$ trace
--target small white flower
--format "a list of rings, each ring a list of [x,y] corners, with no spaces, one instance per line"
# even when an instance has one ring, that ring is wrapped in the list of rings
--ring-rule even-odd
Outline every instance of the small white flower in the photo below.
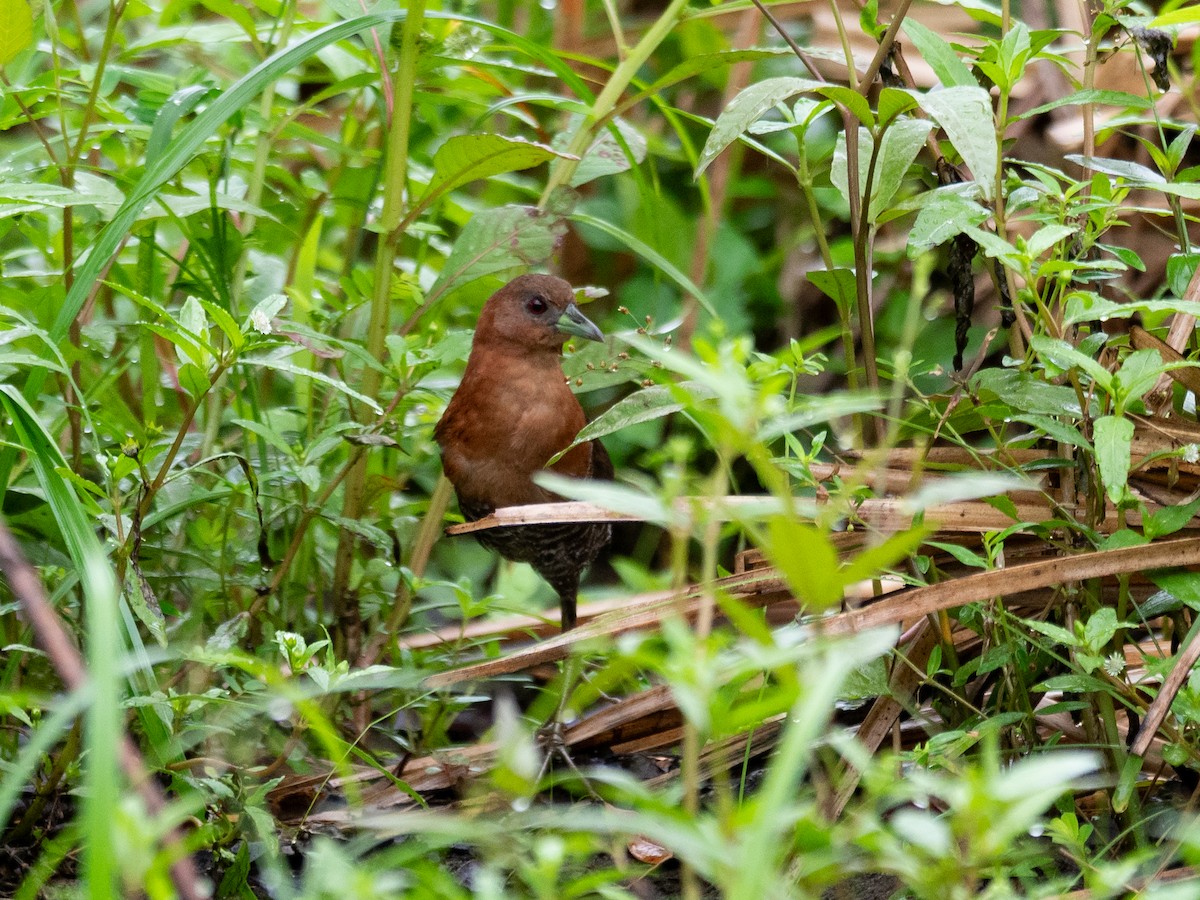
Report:
[[[254,309],[250,315],[250,325],[257,331],[262,334],[267,335],[272,333],[272,324],[269,316],[263,309]]]
[[[1200,444],[1193,443],[1185,445],[1182,449],[1182,456],[1184,460],[1189,463],[1195,463],[1200,460]]]

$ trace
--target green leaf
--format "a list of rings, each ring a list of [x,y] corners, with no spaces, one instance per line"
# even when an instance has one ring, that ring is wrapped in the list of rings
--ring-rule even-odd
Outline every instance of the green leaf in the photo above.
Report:
[[[898,116],[917,107],[917,101],[911,93],[894,88],[885,87],[880,92],[878,103],[878,119],[880,124],[885,127],[889,126]]]
[[[1143,516],[1143,530],[1146,537],[1153,540],[1172,534],[1190,523],[1200,509],[1200,498],[1189,503],[1173,506],[1164,506],[1152,513]]]
[[[1149,109],[1153,104],[1148,98],[1126,92],[1096,89],[1084,89],[1062,97],[1021,114],[1018,119],[1032,118],[1061,107],[1088,104],[1114,106],[1130,109]]]
[[[978,82],[971,72],[969,67],[962,61],[952,47],[939,35],[911,17],[906,17],[902,26],[926,63],[932,68],[944,87],[962,86],[967,87],[977,87]]]
[[[1131,444],[1134,433],[1134,423],[1126,418],[1109,415],[1101,417],[1094,421],[1093,436],[1100,476],[1110,500],[1115,503],[1121,502],[1125,495],[1131,456]]]
[[[463,229],[428,294],[429,303],[473,280],[517,267],[532,267],[544,263],[556,248],[565,233],[565,224],[560,216],[525,206],[506,206],[482,211],[474,216]]]
[[[918,214],[908,235],[908,256],[914,258],[946,242],[971,226],[977,226],[989,218],[990,212],[973,199],[980,194],[980,186],[974,182],[942,186],[922,194],[917,199]]]
[[[1034,335],[1029,342],[1033,351],[1063,369],[1079,368],[1089,375],[1095,383],[1108,393],[1112,393],[1112,376],[1099,362],[1078,350],[1066,341],[1041,335]]]
[[[1159,173],[1130,160],[1106,158],[1073,154],[1068,154],[1065,158],[1086,168],[1112,176],[1119,177],[1140,185],[1166,189],[1166,179]]]
[[[32,14],[27,0],[0,0],[0,66],[5,66],[14,59],[17,54],[33,43]]]
[[[1152,19],[1147,27],[1156,28],[1183,25],[1188,25],[1200,22],[1200,5],[1188,5],[1161,14]]]
[[[1142,349],[1127,355],[1113,378],[1113,391],[1122,410],[1131,400],[1140,398],[1153,388],[1165,370],[1162,357],[1155,349]]]
[[[837,268],[832,270],[817,269],[811,270],[806,274],[808,280],[843,309],[852,309],[856,296],[857,288],[853,269],[847,268]]]
[[[715,317],[719,317],[716,306],[711,298],[686,275],[656,250],[626,231],[602,219],[580,212],[575,212],[569,217],[574,221],[597,229],[621,242],[630,250],[651,264],[671,280],[686,293],[694,297],[706,311]]]
[[[1064,323],[1068,325],[1090,320],[1104,321],[1115,318],[1127,318],[1135,315],[1178,312],[1190,315],[1200,316],[1200,302],[1180,300],[1130,300],[1119,303],[1107,300],[1094,293],[1075,291],[1067,299]]]
[[[1146,573],[1147,577],[1158,587],[1179,601],[1194,610],[1200,611],[1200,580],[1195,573],[1187,570],[1174,569],[1150,571]]]
[[[694,175],[698,178],[721,152],[746,132],[751,125],[778,104],[798,94],[822,87],[823,83],[808,79],[793,77],[778,77],[764,80],[748,87],[737,95],[716,120],[698,160]]]
[[[1177,297],[1184,297],[1188,286],[1200,262],[1200,252],[1193,251],[1186,253],[1172,253],[1167,262],[1167,276],[1169,288],[1172,294]]]
[[[612,406],[583,428],[574,441],[575,445],[616,432],[626,427],[666,416],[684,409],[689,401],[680,398],[686,393],[690,398],[699,400],[712,398],[716,394],[709,388],[695,382],[683,382],[677,386],[655,385],[637,391]]]
[[[922,119],[904,118],[894,122],[885,132],[880,144],[869,211],[869,220],[875,222],[896,194],[914,161],[921,150],[932,127],[931,123]]]
[[[976,391],[988,392],[1003,400],[1006,406],[1013,410],[1049,416],[1071,415],[1077,417],[1082,415],[1077,395],[1073,389],[1065,385],[1053,385],[1029,373],[1011,369],[988,369],[978,372],[973,381]]]
[[[331,377],[320,371],[295,365],[283,357],[297,351],[294,347],[283,347],[271,355],[264,355],[252,357],[243,357],[240,362],[244,365],[264,367],[296,376],[300,378],[306,378],[318,381],[366,405],[377,414],[381,413],[382,409],[375,400],[354,390],[340,380]]]
[[[493,134],[468,134],[451,137],[438,149],[433,160],[434,174],[421,201],[425,207],[435,198],[467,183],[505,173],[534,167],[556,157],[570,158],[546,145]]]
[[[995,184],[999,168],[995,125],[990,97],[987,91],[977,86],[957,86],[919,95],[920,106],[944,129],[948,139],[970,169],[986,200],[994,199]]]
[[[789,586],[806,605],[817,611],[824,610],[842,601],[843,581],[839,572],[838,553],[824,532],[816,527],[779,513],[768,520],[768,544],[762,549],[783,575]]]
[[[627,171],[645,159],[648,144],[646,138],[635,127],[624,120],[618,119],[603,131],[585,152],[569,183],[571,187],[577,187],[601,177]],[[564,148],[579,125],[580,116],[575,116],[567,127],[558,133],[551,144],[557,149]],[[614,127],[620,136],[619,140],[613,133]]]
[[[866,548],[854,556],[840,572],[840,577],[844,586],[875,577],[893,567],[901,560],[908,558],[920,547],[925,537],[931,532],[926,526],[918,526],[891,534],[883,542]]]
[[[850,112],[859,122],[863,126],[869,129],[874,129],[876,125],[876,119],[866,98],[856,90],[842,85],[826,85],[821,86],[817,93],[833,101]]]
[[[1064,444],[1086,450],[1091,450],[1091,443],[1085,439],[1079,429],[1055,417],[1030,413],[1026,413],[1013,417],[1013,421],[1027,424],[1057,441]]]

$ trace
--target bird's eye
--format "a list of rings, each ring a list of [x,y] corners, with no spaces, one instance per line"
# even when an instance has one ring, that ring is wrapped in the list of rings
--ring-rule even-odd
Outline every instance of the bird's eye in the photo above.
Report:
[[[526,306],[528,310],[535,315],[541,315],[547,310],[548,306],[547,302],[542,296],[535,296],[527,300]]]

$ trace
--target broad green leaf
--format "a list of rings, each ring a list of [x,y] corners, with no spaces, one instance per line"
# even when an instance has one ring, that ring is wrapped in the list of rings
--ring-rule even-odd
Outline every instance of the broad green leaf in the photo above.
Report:
[[[1149,109],[1153,104],[1148,98],[1126,92],[1095,89],[1084,89],[1073,93],[1037,107],[1020,115],[1018,119],[1032,118],[1058,108],[1066,106],[1090,104],[1113,106],[1134,109]]]
[[[545,145],[494,134],[469,134],[450,137],[437,151],[433,159],[434,174],[421,201],[426,205],[433,199],[472,181],[533,167],[557,157],[565,155]]]
[[[245,343],[244,335],[231,315],[224,309],[215,303],[199,298],[199,302],[230,343],[231,347],[237,352]]]
[[[1184,297],[1188,286],[1200,262],[1200,252],[1193,251],[1188,253],[1173,253],[1167,260],[1167,275],[1168,283],[1171,293],[1177,297]]]
[[[900,115],[918,107],[915,97],[907,91],[886,87],[880,91],[878,103],[878,118],[880,125],[885,127],[889,125]]]
[[[106,213],[109,209],[120,206],[124,198],[118,188],[108,179],[86,172],[81,172],[76,175],[75,187],[68,188],[61,185],[10,181],[0,181],[0,217],[37,209],[43,206],[62,208],[69,206],[93,206]]]
[[[1091,443],[1086,440],[1078,428],[1068,424],[1055,417],[1030,413],[1026,413],[1012,418],[1015,421],[1030,425],[1048,436],[1061,443],[1087,450],[1091,450]]]
[[[768,544],[762,549],[783,575],[789,586],[801,600],[815,611],[823,610],[841,602],[843,594],[843,582],[839,569],[838,553],[824,532],[811,524],[798,521],[784,513],[770,517],[768,524]]]
[[[1131,457],[1131,444],[1134,433],[1134,423],[1127,418],[1109,415],[1096,419],[1093,426],[1093,437],[1100,476],[1108,496],[1113,503],[1119,503],[1125,496]]]
[[[648,146],[646,138],[633,126],[624,120],[618,119],[608,128],[604,129],[584,154],[569,183],[571,187],[577,187],[601,177],[626,171],[644,160]],[[574,123],[558,134],[552,143],[555,148],[565,147],[578,125]],[[611,132],[615,126],[620,135],[620,140]]]
[[[918,526],[891,534],[883,542],[866,548],[854,556],[840,572],[840,577],[844,585],[851,584],[878,576],[915,552],[921,545],[924,539],[931,531],[924,526]]]
[[[1079,646],[1079,640],[1072,631],[1057,625],[1039,620],[1029,619],[1020,619],[1022,623],[1033,631],[1050,638],[1058,644],[1067,647],[1074,647]]]
[[[579,444],[620,430],[628,426],[664,417],[685,408],[687,402],[680,397],[685,393],[696,399],[714,398],[715,394],[709,387],[693,382],[684,382],[677,386],[654,385],[635,392],[612,406],[583,428],[576,438],[574,444]]]
[[[876,120],[868,102],[864,96],[857,91],[843,85],[823,85],[817,92],[848,110],[859,122],[863,126],[872,130],[876,124]]]
[[[1026,239],[1026,249],[1031,259],[1035,259],[1052,247],[1067,238],[1078,233],[1078,228],[1060,224],[1049,224],[1040,228]]]
[[[999,168],[995,125],[990,97],[986,89],[970,86],[956,86],[919,95],[920,105],[944,130],[948,139],[970,169],[975,181],[979,183],[985,201],[994,199],[995,184]]]
[[[1194,610],[1200,611],[1200,578],[1196,577],[1195,573],[1184,569],[1158,570],[1147,572],[1147,577],[1157,586],[1179,601]]]
[[[1065,309],[1064,324],[1070,325],[1083,321],[1095,320],[1104,321],[1115,318],[1125,318],[1146,313],[1163,313],[1176,312],[1200,317],[1200,302],[1180,300],[1130,300],[1119,303],[1107,300],[1093,293],[1080,291],[1072,293],[1067,299]]]
[[[1085,168],[1112,176],[1124,178],[1137,184],[1162,189],[1166,188],[1166,179],[1159,173],[1147,167],[1126,159],[1117,159],[1088,156],[1077,154],[1069,154],[1064,158]]]
[[[738,94],[716,120],[698,160],[694,175],[698,178],[719,154],[748,130],[749,126],[778,104],[798,94],[822,87],[823,83],[808,79],[793,77],[775,77],[753,84]]]
[[[856,295],[857,290],[854,270],[849,268],[836,268],[832,270],[818,269],[810,270],[806,275],[807,279],[827,296],[844,309],[852,309]]]
[[[905,118],[895,121],[886,131],[882,139],[876,165],[875,178],[869,210],[869,219],[876,222],[895,195],[924,144],[932,124],[925,119]]]
[[[463,229],[428,294],[428,303],[475,279],[520,266],[527,267],[540,265],[548,259],[565,234],[565,224],[559,216],[526,206],[507,206],[483,210],[474,216]]]
[[[272,354],[241,358],[240,364],[244,365],[265,367],[303,378],[316,380],[364,404],[378,415],[383,410],[375,400],[354,390],[340,380],[331,377],[320,371],[298,366],[288,361],[284,356],[296,351],[291,347],[284,347]]]
[[[1049,416],[1068,415],[1079,417],[1082,413],[1077,395],[1071,387],[1064,385],[1052,385],[1030,373],[1010,369],[985,369],[978,372],[972,382],[977,392],[988,392],[1003,400],[1006,406],[1013,410]]]
[[[1144,349],[1128,354],[1113,379],[1113,391],[1119,403],[1123,408],[1130,400],[1141,398],[1154,386],[1165,369],[1162,357],[1155,349]]]
[[[926,63],[932,68],[944,87],[962,86],[969,87],[978,86],[978,81],[972,74],[969,67],[962,61],[952,47],[938,34],[911,17],[906,17],[902,26]]]
[[[568,499],[592,503],[617,513],[669,527],[677,524],[678,515],[657,497],[629,486],[616,483],[566,477],[547,470],[535,473],[533,479],[535,483]]]
[[[1152,19],[1147,27],[1156,28],[1194,24],[1200,21],[1200,5],[1188,5],[1161,14]]]
[[[989,218],[990,212],[973,199],[980,191],[979,185],[974,182],[942,186],[919,196],[918,214],[908,235],[908,255],[913,258],[951,239],[971,226],[977,226]]]
[[[1096,360],[1080,351],[1066,341],[1035,334],[1030,341],[1031,348],[1038,354],[1062,369],[1079,368],[1089,375],[1093,381],[1107,392],[1111,392],[1112,384],[1112,375]]]
[[[1188,525],[1200,510],[1200,498],[1189,503],[1173,506],[1164,506],[1151,513],[1144,515],[1142,523],[1145,536],[1152,540],[1169,535]]]
[[[1119,625],[1115,610],[1110,607],[1102,607],[1088,617],[1083,629],[1083,637],[1086,647],[1094,652],[1101,652],[1113,638]]]
[[[0,0],[0,67],[7,65],[19,53],[33,42],[32,16],[28,0]]]

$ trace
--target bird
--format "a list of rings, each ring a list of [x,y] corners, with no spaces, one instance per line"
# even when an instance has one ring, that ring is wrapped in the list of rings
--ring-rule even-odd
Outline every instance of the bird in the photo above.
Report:
[[[602,342],[605,336],[578,308],[572,286],[562,278],[544,274],[525,274],[512,280],[489,298],[480,312],[464,376],[435,428],[434,437],[440,447],[444,472],[453,486],[464,518],[474,522],[499,508],[562,500],[558,495],[534,483],[533,476],[543,470],[577,478],[611,480],[614,472],[610,457],[599,439],[570,447],[587,419],[562,370],[562,347],[571,336]],[[479,542],[509,560],[530,563],[559,596],[561,631],[575,627],[579,575],[612,539],[609,523],[555,523],[504,527],[475,532]],[[561,457],[547,468],[548,461],[566,449]]]

